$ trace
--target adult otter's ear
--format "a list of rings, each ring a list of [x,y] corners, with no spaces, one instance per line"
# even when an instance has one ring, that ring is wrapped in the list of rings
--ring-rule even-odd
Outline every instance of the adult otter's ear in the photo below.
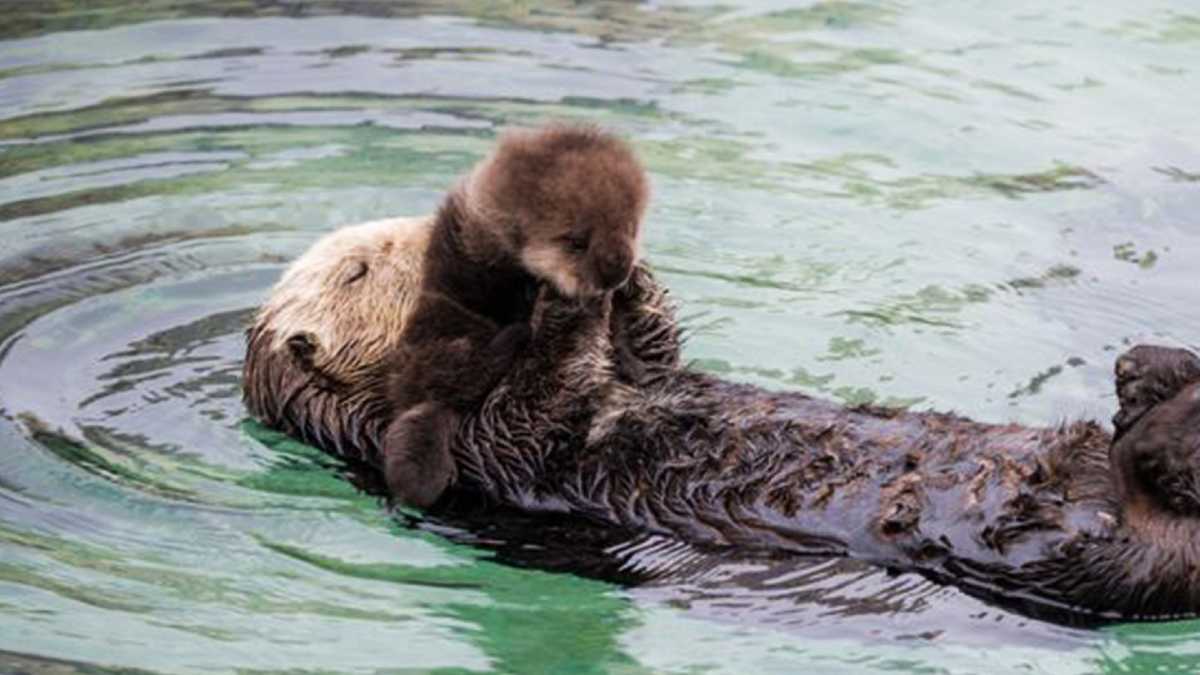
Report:
[[[291,335],[287,338],[286,343],[288,349],[297,364],[306,371],[312,370],[314,366],[314,357],[318,348],[317,337],[311,333],[302,332]]]
[[[314,334],[307,332],[301,332],[290,335],[285,343],[294,364],[298,371],[305,374],[312,385],[321,389],[332,390],[338,387],[339,383],[318,367],[316,362],[320,344],[319,340]]]
[[[1172,398],[1191,382],[1200,382],[1200,357],[1186,349],[1139,344],[1118,357],[1115,365],[1116,387],[1120,408],[1113,419],[1117,439],[1132,428],[1134,424],[1154,406]]]

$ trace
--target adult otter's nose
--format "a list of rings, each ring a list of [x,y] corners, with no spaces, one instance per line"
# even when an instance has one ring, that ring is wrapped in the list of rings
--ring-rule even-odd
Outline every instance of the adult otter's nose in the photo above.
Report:
[[[619,287],[626,282],[632,272],[632,257],[624,253],[611,253],[597,259],[595,267],[598,286],[604,290],[611,290]]]

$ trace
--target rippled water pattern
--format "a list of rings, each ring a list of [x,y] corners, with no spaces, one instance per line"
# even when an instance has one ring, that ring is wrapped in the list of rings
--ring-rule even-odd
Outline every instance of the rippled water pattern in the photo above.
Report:
[[[319,452],[275,436],[245,419],[238,382],[244,324],[286,263],[333,225],[431,210],[453,179],[486,150],[499,127],[556,118],[597,121],[631,137],[655,178],[646,252],[681,302],[695,364],[724,376],[841,399],[954,410],[989,420],[1043,424],[1113,413],[1110,370],[1116,352],[1136,340],[1195,345],[1200,338],[1197,275],[1200,246],[1200,12],[1192,2],[950,2],[666,4],[302,2],[61,1],[4,3],[0,28],[0,670],[215,672],[849,672],[1192,672],[1200,660],[1200,622],[1078,630],[1038,623],[922,581],[840,561],[715,560],[663,540],[625,542],[609,552],[629,568],[673,569],[665,580],[633,588],[501,561],[463,533],[394,519]]]

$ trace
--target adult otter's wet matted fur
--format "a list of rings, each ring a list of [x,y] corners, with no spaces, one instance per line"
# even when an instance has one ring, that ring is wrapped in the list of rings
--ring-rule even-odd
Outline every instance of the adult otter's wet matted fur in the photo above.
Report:
[[[436,214],[423,262],[420,292],[394,355],[390,358],[385,396],[392,412],[381,446],[385,478],[393,498],[410,505],[429,506],[454,478],[449,446],[462,413],[470,411],[508,369],[528,338],[531,301],[538,283],[550,283],[570,297],[586,297],[613,290],[627,281],[637,260],[640,223],[648,197],[648,181],[635,155],[621,140],[594,127],[555,125],[532,131],[510,131],[501,137],[496,148],[452,191]]]
[[[1141,347],[1121,357],[1117,442],[1093,422],[1053,428],[984,424],[947,414],[844,407],[795,393],[771,392],[682,369],[651,385],[631,388],[611,378],[607,308],[600,302],[587,309],[546,296],[536,309],[531,350],[469,420],[454,449],[465,482],[497,501],[531,511],[576,513],[626,529],[666,533],[694,543],[857,557],[898,570],[914,571],[1028,612],[1049,616],[1096,619],[1170,618],[1200,613],[1200,385],[1196,357],[1186,351]]]

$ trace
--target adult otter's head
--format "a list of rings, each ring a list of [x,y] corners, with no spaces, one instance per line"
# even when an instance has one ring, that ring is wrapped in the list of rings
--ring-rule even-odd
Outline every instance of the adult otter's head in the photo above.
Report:
[[[252,362],[258,351],[288,352],[300,367],[313,369],[334,380],[358,382],[364,373],[374,370],[395,347],[417,299],[422,276],[422,260],[430,238],[431,217],[380,220],[341,228],[324,236],[288,267],[257,315],[251,333],[265,339],[253,340],[247,362]]]
[[[503,240],[503,245],[531,275],[553,284],[562,294],[572,297],[587,297],[620,287],[628,278],[638,258],[640,227],[649,192],[647,177],[633,151],[617,137],[590,126],[554,125],[534,131],[510,131],[502,135],[496,149],[477,165],[461,186],[467,213]]]

